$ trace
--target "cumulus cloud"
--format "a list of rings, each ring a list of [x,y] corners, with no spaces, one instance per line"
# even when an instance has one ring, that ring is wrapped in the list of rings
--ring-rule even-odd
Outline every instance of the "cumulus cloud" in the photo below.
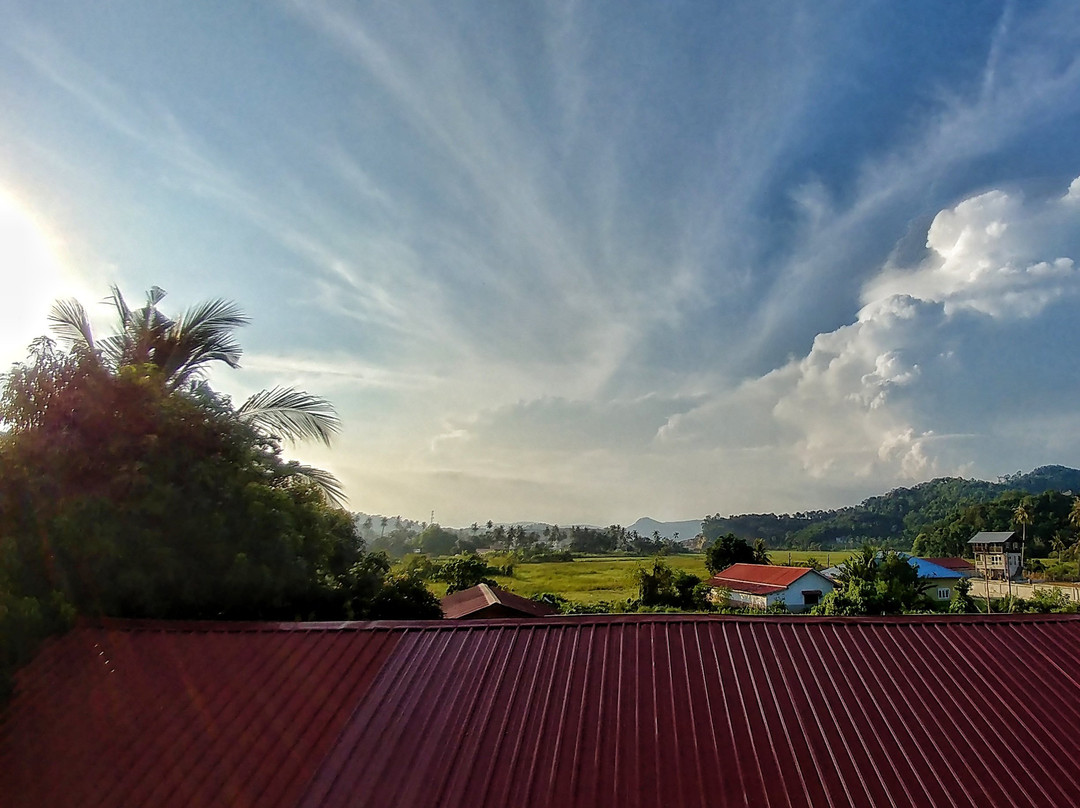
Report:
[[[969,198],[939,212],[926,231],[926,258],[910,266],[885,265],[862,287],[861,306],[850,323],[816,336],[807,354],[732,387],[717,381],[712,394],[647,396],[631,399],[538,397],[448,420],[418,466],[466,474],[479,488],[517,472],[522,497],[532,484],[538,498],[551,491],[553,510],[568,494],[559,484],[568,479],[577,480],[577,499],[623,487],[624,508],[642,500],[669,502],[671,515],[706,500],[721,510],[730,501],[737,510],[803,508],[816,501],[839,504],[892,487],[950,473],[989,476],[1048,462],[1069,462],[1080,417],[1072,414],[1080,386],[1073,382],[1063,341],[1076,337],[1072,314],[1080,284],[1073,262],[1080,251],[1080,208],[1069,195],[1030,201],[1018,193],[995,190]]]
[[[1048,304],[1075,289],[1076,273],[1073,259],[1064,251],[1075,251],[1077,243],[1071,243],[1080,212],[1074,207],[1072,186],[1066,198],[1041,205],[1026,205],[1021,197],[996,190],[968,199],[936,216],[927,236],[927,245],[933,257],[919,268],[887,270],[865,287],[862,299],[869,305],[896,295],[909,295],[917,299],[942,303],[948,315],[967,309],[998,318],[1037,316]]]
[[[998,456],[1024,453],[1015,433],[1031,441],[1031,430],[1017,430],[1016,421],[1061,416],[1075,384],[1067,377],[1058,378],[1062,340],[1076,336],[1070,311],[1080,287],[1074,260],[1079,251],[1080,217],[1075,181],[1065,197],[1031,203],[1018,194],[995,190],[965,200],[935,216],[927,235],[928,258],[914,267],[888,266],[863,287],[861,308],[853,323],[817,336],[808,354],[668,422],[660,438],[684,444],[710,442],[733,449],[762,442],[771,444],[779,468],[796,466],[814,478],[842,481],[845,476],[887,482],[917,481],[937,473],[961,473],[979,465],[993,446]],[[995,364],[1016,368],[1016,386],[1003,386],[999,367],[991,374],[987,368]],[[1034,461],[1051,446],[1046,437],[1029,445]],[[1045,391],[1039,398],[1036,402],[1022,396],[1026,386]],[[787,445],[774,441],[781,433],[792,438]],[[1023,399],[1023,406],[1009,406],[1009,399]]]

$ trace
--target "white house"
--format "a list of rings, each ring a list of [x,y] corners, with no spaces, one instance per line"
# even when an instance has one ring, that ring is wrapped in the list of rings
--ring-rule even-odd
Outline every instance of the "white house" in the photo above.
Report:
[[[834,583],[811,568],[738,563],[730,566],[709,579],[708,585],[728,592],[727,599],[730,605],[761,609],[773,606],[781,606],[792,612],[802,611],[817,604],[822,597],[834,589]]]

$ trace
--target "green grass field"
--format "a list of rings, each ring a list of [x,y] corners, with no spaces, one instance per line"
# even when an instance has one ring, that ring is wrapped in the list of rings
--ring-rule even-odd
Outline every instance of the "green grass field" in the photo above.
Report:
[[[650,557],[600,557],[581,557],[570,562],[555,562],[515,565],[513,577],[496,576],[495,580],[500,587],[526,597],[545,592],[555,593],[576,602],[591,604],[606,601],[618,601],[638,596],[632,581],[632,574],[635,568],[650,561]],[[850,550],[829,553],[797,551],[774,551],[769,554],[774,564],[788,564],[802,562],[812,557],[822,564],[839,564],[850,555]],[[704,579],[709,578],[703,554],[667,556],[665,560],[673,567],[685,570]],[[445,592],[445,584],[430,583],[432,590],[441,597]]]

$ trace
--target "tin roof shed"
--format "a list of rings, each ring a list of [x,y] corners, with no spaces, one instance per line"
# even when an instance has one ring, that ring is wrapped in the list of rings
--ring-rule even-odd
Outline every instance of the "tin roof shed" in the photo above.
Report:
[[[440,604],[445,617],[451,619],[506,618],[539,617],[558,614],[558,610],[546,604],[516,595],[501,588],[482,584],[442,597]]]
[[[948,616],[859,619],[634,615],[475,622],[287,624],[114,623],[82,626],[48,643],[21,674],[0,728],[0,796],[5,806],[388,806],[462,808],[477,806],[772,808],[943,805],[1023,808],[1080,806],[1080,736],[1061,728],[1080,724],[1080,619],[1074,616]]]

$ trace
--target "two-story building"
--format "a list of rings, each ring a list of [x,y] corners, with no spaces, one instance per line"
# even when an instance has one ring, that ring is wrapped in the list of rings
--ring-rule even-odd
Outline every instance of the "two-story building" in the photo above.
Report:
[[[1023,542],[1013,531],[997,532],[984,532],[977,533],[969,542],[974,554],[974,566],[977,573],[987,579],[1013,580],[1020,577],[1023,563]]]

